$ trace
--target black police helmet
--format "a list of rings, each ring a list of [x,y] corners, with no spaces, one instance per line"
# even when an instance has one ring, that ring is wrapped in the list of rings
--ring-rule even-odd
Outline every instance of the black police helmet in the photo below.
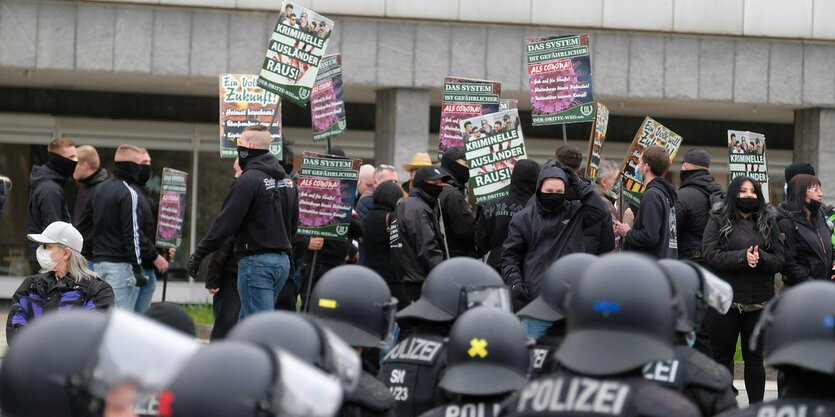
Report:
[[[793,366],[829,375],[835,375],[835,302],[835,286],[831,282],[811,281],[787,290],[771,302],[762,313],[751,340],[752,348],[756,348],[760,340],[760,335],[764,333],[766,364],[774,367]]]
[[[471,258],[463,257],[456,257],[442,262],[433,269],[427,277],[418,300],[397,313],[397,319],[412,318],[436,322],[445,322],[455,320],[461,312],[461,298],[462,290],[470,286],[500,286],[504,284],[501,278],[495,270],[484,263]]]
[[[598,376],[611,375],[638,369],[650,362],[671,359],[673,355],[672,341],[675,333],[676,304],[673,287],[655,260],[637,254],[623,253],[603,256],[588,269],[569,295],[567,307],[567,335],[556,355],[562,366],[585,375]]]
[[[97,349],[108,323],[108,316],[99,312],[81,311],[70,311],[59,314],[51,314],[33,322],[31,326],[25,328],[13,339],[0,370],[0,405],[4,415],[18,417],[31,416],[72,417],[102,415],[103,399],[94,397],[87,389],[96,361]]]
[[[707,310],[708,306],[706,299],[706,292],[705,283],[698,266],[687,261],[665,259],[658,262],[661,267],[672,282],[683,305],[682,310],[684,314],[680,316],[676,323],[676,331],[683,333],[689,333],[695,330],[702,321]]]
[[[585,253],[573,253],[562,257],[552,264],[545,272],[543,286],[539,296],[518,312],[517,316],[553,322],[565,319],[565,300],[569,291],[579,280],[582,275],[598,258],[593,255]]]
[[[527,336],[520,322],[512,313],[492,307],[476,307],[463,313],[456,321],[452,328],[447,345],[448,366],[438,386],[448,392],[461,395],[486,396],[502,394],[518,390],[527,383],[526,374],[530,360]]]
[[[256,314],[248,317],[235,326],[228,335],[227,340],[236,340],[269,346],[278,346],[295,355],[307,363],[314,364],[320,363],[322,354],[324,349],[320,332],[311,320],[299,314],[282,311],[273,311]]]
[[[321,277],[311,293],[310,314],[353,347],[379,347],[384,344],[391,334],[397,302],[392,296],[386,282],[374,271],[365,267],[354,265],[343,265],[330,270]]]

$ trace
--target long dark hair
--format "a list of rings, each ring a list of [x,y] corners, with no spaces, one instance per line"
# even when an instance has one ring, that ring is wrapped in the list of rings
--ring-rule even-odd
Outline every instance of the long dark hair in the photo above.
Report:
[[[813,175],[803,174],[798,174],[790,180],[788,189],[790,190],[790,194],[788,196],[788,205],[792,211],[801,212],[805,209],[807,188],[808,189],[815,186],[821,187],[821,183],[819,179]]]
[[[753,186],[758,202],[751,214],[752,219],[755,221],[756,229],[763,237],[766,243],[763,248],[768,250],[772,247],[771,236],[774,227],[773,218],[769,209],[765,203],[764,198],[760,184],[752,178],[745,176],[741,176],[734,179],[730,184],[728,188],[727,195],[724,207],[721,212],[722,217],[720,225],[720,240],[727,241],[735,225],[742,220],[742,216],[739,214],[738,195],[742,186],[746,181],[750,182]]]

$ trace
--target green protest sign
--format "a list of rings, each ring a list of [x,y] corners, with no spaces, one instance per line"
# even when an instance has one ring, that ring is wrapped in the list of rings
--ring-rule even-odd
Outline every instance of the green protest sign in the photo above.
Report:
[[[186,208],[188,181],[188,173],[163,167],[161,185],[155,246],[163,248],[178,248],[182,242],[183,228]]]
[[[482,133],[482,129],[474,129],[467,138],[465,144],[465,152],[470,174],[469,186],[475,197],[476,204],[482,204],[508,195],[510,188],[510,179],[512,171],[517,161],[527,158],[521,126],[519,122],[518,109],[505,110],[460,121],[460,128],[465,130],[465,125],[485,121],[487,126],[486,133]]]
[[[347,238],[356,192],[359,167],[362,165],[362,160],[308,152],[304,152],[298,180],[299,210],[299,220],[298,233],[306,236],[342,240]]]

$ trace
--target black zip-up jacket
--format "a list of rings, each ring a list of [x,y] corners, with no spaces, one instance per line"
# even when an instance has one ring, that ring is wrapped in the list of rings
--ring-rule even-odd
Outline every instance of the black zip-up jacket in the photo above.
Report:
[[[40,234],[50,224],[56,221],[70,222],[71,218],[68,209],[63,188],[67,179],[45,165],[33,166],[30,176],[30,189],[28,205],[27,234]],[[35,242],[27,241],[29,262],[37,262],[35,252],[39,244]]]
[[[612,218],[610,209],[609,216],[604,217],[600,222],[593,224],[584,230],[585,252],[596,255],[601,255],[610,252],[614,250],[615,240]],[[595,186],[595,191],[606,204],[608,209],[610,204],[607,202],[610,197],[605,193],[601,187]]]
[[[485,205],[477,222],[477,257],[483,257],[489,253],[486,263],[501,273],[501,261],[502,247],[508,235],[508,226],[513,216],[524,208],[535,192],[539,171],[539,165],[535,161],[526,159],[517,162],[511,175],[511,188],[508,195]]]
[[[438,222],[433,208],[437,201],[432,199],[429,195],[419,188],[412,188],[408,197],[401,200],[396,207],[391,221],[390,240],[390,252],[399,278],[405,283],[422,283],[433,268],[447,258]]]
[[[677,259],[676,218],[674,211],[677,200],[677,195],[673,185],[661,177],[656,177],[647,186],[641,200],[641,204],[634,221],[634,225],[624,238],[625,249],[644,253],[659,259],[672,258]]]
[[[138,211],[138,195],[125,179],[114,173],[110,179],[98,185],[93,198],[93,233],[95,237],[93,244],[93,258],[94,262],[130,263],[135,273],[141,272],[141,253]]]
[[[713,192],[722,191],[721,187],[707,170],[692,171],[689,177],[683,181],[677,193],[677,200],[675,204],[678,247],[678,259],[702,260],[701,251],[703,233],[709,219],[711,207],[710,196]]]
[[[137,192],[138,198],[138,215],[140,235],[141,259],[143,267],[148,268],[153,268],[153,261],[159,256],[159,252],[155,244],[158,214],[158,205],[149,195],[147,189],[136,184],[130,186]]]
[[[444,224],[444,229],[449,251],[449,257],[465,256],[474,258],[476,254],[476,216],[469,204],[464,194],[464,187],[454,181],[445,184],[439,198]]]
[[[726,238],[720,238],[720,232],[724,221],[722,213],[725,204],[719,204],[711,211],[712,215],[704,231],[702,249],[704,261],[707,267],[733,287],[733,302],[745,304],[756,304],[766,302],[774,296],[774,275],[784,268],[784,245],[780,242],[778,226],[771,209],[766,209],[758,215],[768,217],[767,221],[772,227],[767,237],[756,228],[756,213],[733,224],[733,229]],[[759,246],[760,261],[755,268],[749,268],[747,261],[747,249],[754,245]]]
[[[785,240],[786,256],[783,276],[787,285],[795,285],[805,281],[816,279],[829,281],[832,274],[832,265],[835,258],[831,241],[831,231],[821,212],[815,213],[808,220],[802,212],[792,210],[784,203],[778,208],[778,223],[780,231]]]
[[[99,168],[93,175],[79,182],[79,189],[73,213],[73,225],[81,234],[83,238],[83,244],[82,255],[88,259],[92,259],[93,225],[93,211],[92,202],[96,187],[100,184],[107,180],[110,176],[107,170],[103,168]]]
[[[208,256],[209,267],[206,272],[206,279],[205,288],[210,289],[224,288],[223,281],[228,280],[237,281],[238,259],[233,253],[234,247],[234,239],[231,237],[224,241],[219,249]]]
[[[297,189],[291,180],[287,179],[284,171],[277,160],[269,153],[255,158],[247,164],[242,174],[233,183],[217,217],[206,235],[197,246],[194,254],[200,259],[219,248],[228,236],[235,235],[235,254],[241,257],[263,253],[276,252],[284,252],[290,255],[292,248],[292,239],[298,228],[298,208]]]
[[[505,282],[510,285],[518,281],[524,282],[532,299],[539,295],[545,270],[555,261],[566,254],[585,251],[585,245],[583,231],[592,224],[602,221],[604,217],[609,215],[606,205],[594,191],[590,182],[579,178],[577,184],[570,184],[564,171],[555,165],[547,164],[542,168],[537,181],[537,190],[541,188],[543,181],[548,178],[559,178],[566,182],[566,195],[576,195],[580,200],[566,201],[562,208],[553,213],[547,213],[541,207],[537,197],[532,198],[534,202],[514,215],[510,221],[508,235],[502,250],[502,275]]]

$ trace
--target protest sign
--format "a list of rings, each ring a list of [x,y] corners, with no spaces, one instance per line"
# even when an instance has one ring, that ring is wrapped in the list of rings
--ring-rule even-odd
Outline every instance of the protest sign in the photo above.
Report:
[[[601,103],[597,102],[596,105],[597,110],[593,127],[590,135],[588,157],[586,172],[586,177],[592,179],[596,177],[599,167],[602,151],[602,146],[605,141],[609,117],[609,111],[607,107]]]
[[[487,120],[489,128],[486,133],[482,133],[480,129],[473,129],[472,134],[466,138],[465,148],[466,158],[470,174],[469,185],[474,195],[476,204],[482,204],[508,195],[510,188],[510,180],[512,171],[517,161],[526,158],[526,153],[521,126],[519,122],[518,109],[511,109],[504,111],[498,112],[459,121],[462,131],[467,123],[471,124],[483,120]]]
[[[323,57],[313,89],[311,99],[311,112],[314,141],[321,141],[339,134],[346,130],[346,122],[341,63],[341,54],[334,54]]]
[[[187,196],[188,173],[165,167],[163,168],[161,185],[155,246],[163,248],[178,248],[182,241],[184,220],[185,216]]]
[[[589,52],[589,34],[567,36],[526,38],[529,85],[532,107],[532,120],[534,126],[542,125],[561,124],[593,121],[595,107],[593,103],[591,67]]]
[[[221,74],[219,78],[220,94],[220,158],[237,158],[237,141],[246,127],[257,125],[262,125],[267,127],[273,139],[270,151],[277,159],[281,159],[282,144],[281,125],[281,109],[280,100],[278,96],[257,86],[257,75],[237,74]]]
[[[464,140],[473,129],[477,129],[481,127],[480,123],[473,124],[466,129],[467,135],[462,134],[460,124],[461,120],[499,111],[500,101],[499,97],[501,86],[500,82],[450,77],[446,77],[444,81],[444,90],[441,114],[439,148],[441,154],[451,147],[464,146]]]
[[[362,163],[361,159],[353,159],[304,151],[298,182],[299,204],[299,223],[298,232],[307,236],[343,240],[347,238],[357,186],[358,170]]]
[[[767,161],[766,152],[765,136],[763,134],[745,131],[728,130],[728,137],[729,159],[729,180],[731,181],[735,178],[741,176],[748,176],[760,183],[762,190],[765,203],[769,202]]]
[[[665,147],[670,156],[670,162],[674,159],[683,139],[677,134],[651,118],[646,117],[634,138],[622,165],[622,190],[624,199],[629,203],[637,207],[640,206],[641,195],[645,189],[642,177],[638,172],[637,167],[641,156],[646,148],[653,145],[659,145]]]
[[[501,111],[518,108],[518,100],[514,99],[500,99],[499,106],[499,111]]]
[[[279,17],[268,43],[268,47],[258,80],[258,85],[300,106],[306,106],[327,44],[334,28],[334,22],[296,3],[286,0],[282,4]]]

